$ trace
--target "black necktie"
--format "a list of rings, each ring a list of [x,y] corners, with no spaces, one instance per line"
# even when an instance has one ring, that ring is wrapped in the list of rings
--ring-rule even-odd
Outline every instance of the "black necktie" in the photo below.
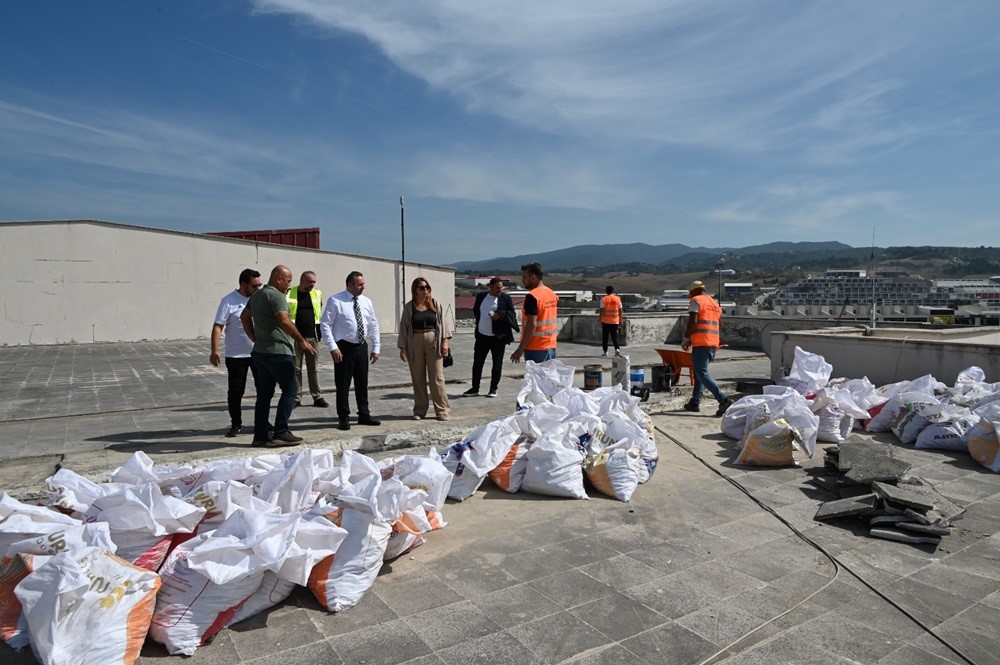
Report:
[[[363,343],[365,338],[364,327],[360,305],[357,296],[353,296],[353,307],[356,320],[358,333],[357,342],[359,344]]]

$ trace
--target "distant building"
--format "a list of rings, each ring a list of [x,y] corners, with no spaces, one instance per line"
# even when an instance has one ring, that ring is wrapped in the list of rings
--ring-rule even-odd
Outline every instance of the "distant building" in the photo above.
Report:
[[[753,289],[753,283],[731,282],[725,282],[723,286],[723,293],[727,296],[748,295],[752,293]]]
[[[971,280],[967,279],[933,280],[932,290],[937,294],[948,297],[951,301],[965,301],[993,308],[1000,307],[1000,276],[995,276],[987,279]]]
[[[792,283],[782,288],[773,298],[774,308],[802,306],[838,307],[868,305],[872,304],[903,307],[914,306],[946,307],[950,301],[946,293],[932,291],[930,281],[917,277],[891,277],[880,274],[871,279],[864,270],[831,270],[821,277],[812,277]]]

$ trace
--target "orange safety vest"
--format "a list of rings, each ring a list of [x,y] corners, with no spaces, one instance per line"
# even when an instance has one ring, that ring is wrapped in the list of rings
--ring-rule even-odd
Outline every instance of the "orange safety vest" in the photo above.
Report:
[[[691,347],[705,347],[720,348],[720,332],[721,308],[717,301],[710,296],[703,294],[691,299],[699,304],[695,329],[691,337]]]
[[[549,349],[557,347],[557,308],[558,298],[554,291],[544,285],[540,285],[529,292],[536,300],[538,309],[536,317],[536,326],[530,339],[523,340],[523,349],[532,351]],[[527,316],[522,308],[522,328],[527,322]]]
[[[600,317],[601,323],[612,324],[620,324],[619,312],[621,308],[621,301],[619,296],[612,294],[602,297],[601,306],[602,311]]]

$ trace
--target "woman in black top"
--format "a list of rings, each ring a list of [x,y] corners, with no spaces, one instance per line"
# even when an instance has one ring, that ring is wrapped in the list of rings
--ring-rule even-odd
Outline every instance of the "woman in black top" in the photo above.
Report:
[[[400,321],[397,345],[400,350],[400,358],[408,363],[414,392],[414,420],[426,417],[430,404],[428,398],[428,386],[438,420],[448,420],[450,407],[445,389],[443,359],[448,354],[453,325],[450,312],[445,312],[440,303],[433,298],[429,281],[419,276],[411,285],[412,299],[404,305]]]

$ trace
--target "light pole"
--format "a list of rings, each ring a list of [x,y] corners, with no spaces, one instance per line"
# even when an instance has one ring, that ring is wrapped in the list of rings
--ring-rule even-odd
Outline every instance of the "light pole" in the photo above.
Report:
[[[406,299],[406,287],[405,264],[405,226],[404,203],[404,197],[400,196],[399,200],[400,206],[401,241],[401,257],[402,279],[401,290],[402,300],[402,304],[405,305]]]
[[[725,254],[719,260],[716,265],[718,277],[718,286],[717,297],[720,304],[722,301],[722,270],[725,264]]]

